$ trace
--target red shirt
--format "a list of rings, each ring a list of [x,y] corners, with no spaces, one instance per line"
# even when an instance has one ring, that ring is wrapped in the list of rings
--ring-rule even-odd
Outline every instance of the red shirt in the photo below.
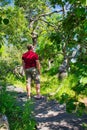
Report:
[[[31,68],[32,67],[36,67],[36,60],[38,60],[38,54],[37,54],[34,52],[30,50],[31,51],[28,51],[22,55],[22,60],[24,60],[25,65],[25,69]]]

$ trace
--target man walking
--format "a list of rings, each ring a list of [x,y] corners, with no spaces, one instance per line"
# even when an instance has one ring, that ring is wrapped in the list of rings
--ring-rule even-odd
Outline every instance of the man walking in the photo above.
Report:
[[[39,58],[38,54],[34,52],[34,48],[32,44],[29,44],[27,47],[28,51],[23,54],[22,56],[22,60],[23,68],[25,72],[26,78],[26,85],[27,95],[28,99],[30,99],[31,89],[31,82],[33,79],[36,85],[36,94],[37,92],[36,98],[39,99],[43,96],[40,95],[40,65]]]

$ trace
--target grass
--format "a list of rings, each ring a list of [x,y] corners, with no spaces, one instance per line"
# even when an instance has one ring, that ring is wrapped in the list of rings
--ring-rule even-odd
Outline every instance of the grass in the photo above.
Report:
[[[73,91],[72,87],[73,89],[74,85],[75,87],[78,79],[78,77],[76,77],[73,75],[68,75],[70,76],[61,81],[58,80],[57,75],[49,75],[49,73],[45,73],[44,75],[44,72],[41,76],[41,94],[46,95],[48,95],[52,93],[56,93],[54,94],[54,98],[59,99],[60,99],[62,94],[65,93],[69,94],[72,98],[73,97],[75,96],[75,91]],[[14,86],[20,87],[24,89],[25,92],[26,90],[26,84],[25,77],[14,77],[14,75],[8,74],[7,79],[6,77],[6,81],[7,81],[9,85],[10,83]],[[35,94],[36,94],[35,84],[33,82],[32,84],[32,93]],[[87,91],[87,89],[84,91],[83,92],[83,93],[87,93],[85,91]]]
[[[20,77],[15,76],[14,74],[9,74],[9,72],[6,78],[7,85],[11,85],[10,84],[17,87],[20,87],[25,90],[26,87],[24,86],[26,86],[25,77],[20,76]]]
[[[42,94],[48,94],[54,92],[55,92],[55,91],[58,87],[58,81],[56,76],[52,76],[44,75],[41,77],[41,90]]]
[[[73,75],[69,76],[70,77],[63,79],[65,80],[60,81],[58,80],[57,75],[52,75],[54,76],[47,74],[49,73],[44,73],[46,74],[42,74],[41,77],[41,94],[46,95],[48,95],[52,93],[56,93],[54,96],[54,98],[59,99],[60,99],[60,98],[62,94],[62,93],[66,93],[72,96],[76,95],[75,94],[75,93],[72,89],[73,85],[74,87],[76,83],[76,80]],[[26,86],[25,88],[26,84],[25,77],[20,77],[18,78],[13,76],[15,75],[8,75],[7,80],[7,82],[13,84],[13,86],[15,86],[20,87],[24,89],[25,92],[26,90]],[[35,94],[36,94],[35,84],[33,83],[31,84],[32,88],[32,93]],[[57,91],[58,89],[58,93]]]

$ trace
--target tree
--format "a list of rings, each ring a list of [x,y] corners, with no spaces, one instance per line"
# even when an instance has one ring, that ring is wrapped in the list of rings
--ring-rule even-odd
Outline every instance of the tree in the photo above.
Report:
[[[86,92],[87,91],[86,87],[86,83],[84,79],[87,78],[87,66],[86,62],[87,56],[86,57],[87,51],[87,47],[86,49],[87,41],[87,37],[86,39],[87,33],[87,27],[86,29],[87,23],[87,10],[85,5],[86,5],[85,1],[80,0],[82,1],[76,0],[78,1],[69,0],[65,1],[67,0],[61,1],[63,0],[58,1],[50,0],[53,6],[55,7],[55,5],[60,5],[61,8],[62,6],[63,12],[63,18],[61,24],[62,25],[61,27],[62,39],[60,40],[60,44],[59,44],[61,48],[64,58],[67,58],[68,64],[71,68],[71,73],[73,73],[75,77],[79,77],[77,79],[77,83],[75,85],[72,89],[75,93],[76,94],[75,97],[71,97],[66,95],[67,94],[62,95],[63,102],[65,100],[63,99],[67,97],[67,101],[65,101],[67,106],[67,110],[70,112],[77,109],[80,113],[80,115],[84,108],[84,104],[80,103],[81,102],[77,103],[79,105],[76,105],[76,102],[78,102],[79,96],[82,95],[87,95]],[[71,61],[72,58],[76,58],[76,62],[74,65]],[[55,31],[55,37],[57,37],[58,33],[59,32]],[[77,51],[76,55],[73,55],[75,51]],[[52,34],[51,38],[52,40],[52,36],[53,36]],[[55,41],[54,39],[53,41]],[[79,49],[78,47],[79,45]]]
[[[23,10],[21,9],[17,9],[19,8],[8,6],[9,7],[4,6],[6,7],[1,7],[0,12],[1,21],[0,28],[1,29],[0,32],[0,48],[1,46],[0,51],[0,65],[1,63],[0,71],[2,75],[1,76],[2,79],[7,77],[6,75],[12,74],[13,72],[14,67],[21,64],[21,54],[23,53],[22,46],[24,50],[27,47],[24,45],[28,43],[26,42],[32,39],[29,36],[29,30],[27,29],[27,25],[28,25],[26,20],[23,14]],[[7,50],[4,48],[8,48]],[[20,47],[20,52],[19,50]]]
[[[54,11],[53,13],[51,10],[49,4],[46,0],[41,1],[39,0],[35,1],[37,0],[33,1],[34,0],[26,1],[26,2],[23,0],[20,1],[16,0],[15,0],[15,4],[20,7],[24,8],[26,17],[28,21],[29,25],[29,28],[33,43],[34,44],[38,43],[37,42],[37,39],[40,33],[42,32],[41,25],[42,25],[43,27],[46,22],[48,25],[48,21],[46,21],[46,16],[52,16],[50,15],[56,12]]]
[[[77,45],[80,44],[80,47],[84,41],[86,44],[86,28],[85,30],[86,24],[86,8],[87,7],[83,6],[84,2],[76,1],[77,2],[70,0],[72,1],[62,1],[64,2],[60,1],[62,0],[54,2],[54,0],[51,0],[52,4],[55,5],[57,4],[61,6],[59,7],[62,7],[63,12],[62,13],[63,15],[61,25],[61,31],[62,37],[58,39],[60,39],[60,44],[64,58],[65,60],[67,57],[68,65],[69,67],[69,63],[73,57],[72,55],[73,51],[72,51],[74,47],[75,49]],[[52,35],[51,39],[55,38],[54,39],[54,40],[59,42],[56,37],[58,37],[59,32],[56,31],[54,34],[55,36],[54,38],[53,35]],[[58,24],[59,26],[59,23]]]
[[[2,42],[0,44],[4,44],[2,43],[5,42],[5,41],[10,44],[16,44],[18,45],[19,43],[23,43],[23,42],[28,40],[26,39],[30,39],[30,38],[28,34],[29,32],[26,26],[28,25],[26,20],[23,14],[23,10],[21,9],[17,9],[16,7],[12,8],[14,7],[10,7],[4,8],[6,7],[2,7],[0,13],[1,18],[5,21],[4,22],[8,22],[8,23],[7,25],[3,24],[3,22],[0,24],[1,31],[0,34],[0,38]],[[7,20],[9,21],[6,21]]]

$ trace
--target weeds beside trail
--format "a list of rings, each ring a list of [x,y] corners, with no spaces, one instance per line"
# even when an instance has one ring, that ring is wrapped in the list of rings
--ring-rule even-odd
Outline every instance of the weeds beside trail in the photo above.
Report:
[[[9,88],[9,90],[3,90],[3,87],[2,90],[0,93],[0,106],[1,104],[0,111],[1,113],[6,115],[8,118],[8,119],[10,130],[26,130],[30,129],[31,130],[35,130],[36,121],[35,121],[33,116],[32,115],[33,107],[31,106],[33,106],[32,102],[26,102],[26,100],[25,101],[21,100],[21,97],[19,96],[21,93],[23,98],[25,96],[23,95],[27,96],[24,94],[24,90],[23,92],[22,88],[19,88],[19,89],[13,86],[10,86],[5,89]],[[26,99],[26,97],[24,98]]]

